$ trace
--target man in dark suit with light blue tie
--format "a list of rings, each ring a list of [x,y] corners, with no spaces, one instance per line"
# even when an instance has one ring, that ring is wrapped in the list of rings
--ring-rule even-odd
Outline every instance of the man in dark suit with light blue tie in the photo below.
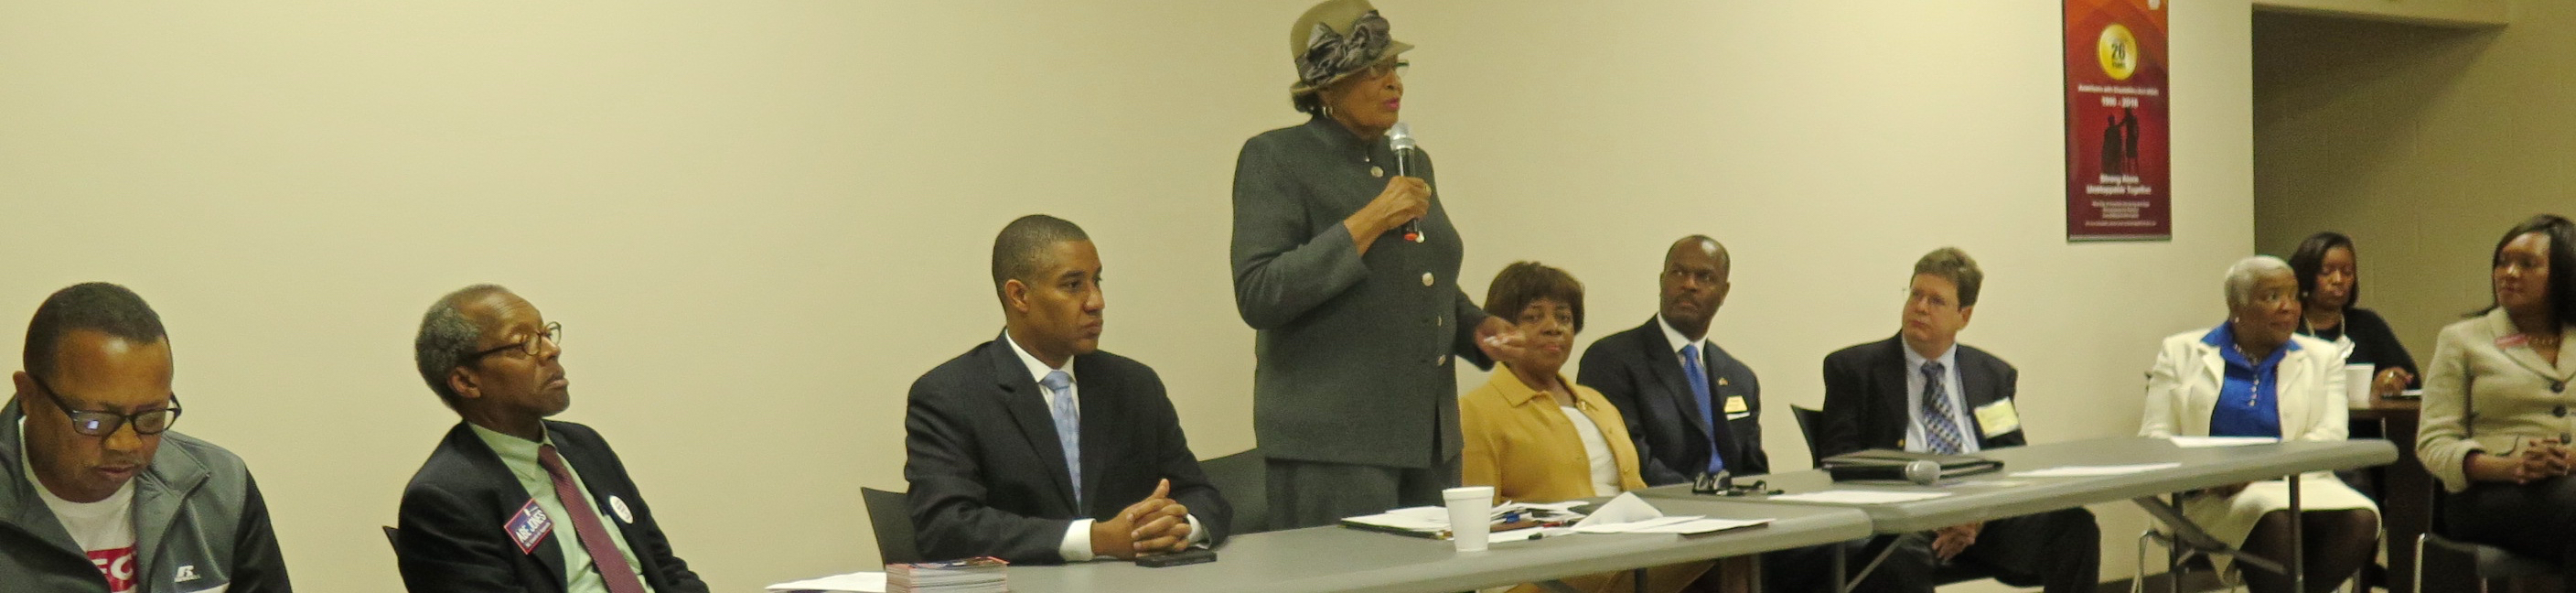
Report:
[[[1714,316],[1731,288],[1729,255],[1721,244],[1708,237],[1695,235],[1676,242],[1668,249],[1660,279],[1659,313],[1641,326],[1599,339],[1582,356],[1577,382],[1598,390],[1621,411],[1639,454],[1642,478],[1651,486],[1687,483],[1699,475],[1725,471],[1738,475],[1768,474],[1768,458],[1762,447],[1759,422],[1760,388],[1756,375],[1706,336]]]
[[[1675,241],[1667,250],[1659,277],[1659,313],[1638,327],[1600,339],[1587,348],[1581,360],[1578,383],[1598,390],[1620,411],[1637,450],[1643,479],[1651,486],[1688,483],[1700,476],[1724,472],[1734,475],[1768,474],[1770,464],[1762,443],[1760,416],[1762,405],[1760,385],[1756,374],[1708,337],[1713,318],[1731,290],[1731,257],[1723,244],[1707,236],[1695,235]],[[1801,592],[1825,588],[1833,545],[1772,552],[1763,556],[1766,591]]]
[[[1872,448],[1955,454],[2026,444],[2014,399],[2018,371],[1998,357],[1955,341],[1973,314],[1984,276],[1972,258],[1956,248],[1944,248],[1926,254],[1915,264],[1899,336],[1843,349],[1827,356],[1823,364],[1826,392],[1817,459]],[[1891,545],[1897,547],[1858,590],[1930,593],[1941,565],[1957,565],[2017,587],[2041,586],[2049,593],[2091,592],[2099,583],[2099,528],[2090,512],[2080,507],[1877,539],[1868,549],[1874,554]]]
[[[1034,214],[1013,221],[996,237],[991,274],[1007,320],[1004,333],[927,372],[910,387],[905,425],[910,511],[920,552],[932,560],[992,555],[1017,563],[1050,564],[1170,553],[1224,541],[1232,510],[1200,470],[1158,376],[1142,363],[1097,349],[1106,305],[1099,285],[1102,267],[1095,247],[1078,225],[1052,217]]]

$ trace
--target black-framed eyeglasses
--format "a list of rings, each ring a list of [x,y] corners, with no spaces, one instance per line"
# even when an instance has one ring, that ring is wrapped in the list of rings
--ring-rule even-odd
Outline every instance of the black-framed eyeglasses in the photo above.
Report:
[[[476,352],[465,359],[466,363],[476,362],[490,355],[510,351],[516,349],[526,356],[533,357],[539,355],[541,343],[554,345],[560,347],[564,334],[561,322],[551,322],[544,326],[544,331],[515,342]]]
[[[104,437],[112,434],[125,425],[131,424],[138,435],[156,435],[167,431],[182,413],[178,397],[174,391],[169,397],[169,407],[126,414],[103,411],[74,410],[66,400],[40,376],[34,373],[28,374],[59,410],[63,411],[72,422],[75,433],[89,436]]]
[[[1768,488],[1766,480],[1755,480],[1748,484],[1743,484],[1736,482],[1730,472],[1722,470],[1713,474],[1704,473],[1695,475],[1692,482],[1692,493],[1704,495],[1720,495],[1733,497],[1761,495],[1766,496],[1783,494],[1782,490]]]

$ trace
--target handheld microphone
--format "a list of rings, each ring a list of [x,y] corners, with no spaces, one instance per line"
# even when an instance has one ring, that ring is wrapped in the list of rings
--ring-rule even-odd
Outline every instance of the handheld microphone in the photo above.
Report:
[[[1386,133],[1389,144],[1396,161],[1395,166],[1397,176],[1410,176],[1409,164],[1418,148],[1415,141],[1409,132],[1409,125],[1399,122],[1390,127]],[[1419,227],[1419,218],[1408,221],[1402,228],[1403,237],[1409,241],[1420,243],[1424,240]]]
[[[1906,480],[1915,484],[1928,486],[1936,484],[1940,478],[1941,470],[1938,464],[1930,460],[1918,459],[1906,464],[1903,469],[1903,475]]]

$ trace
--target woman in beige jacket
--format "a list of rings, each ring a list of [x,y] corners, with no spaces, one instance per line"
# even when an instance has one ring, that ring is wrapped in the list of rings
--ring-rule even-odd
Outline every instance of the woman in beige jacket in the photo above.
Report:
[[[1463,438],[1462,484],[1495,487],[1497,501],[1550,502],[1608,496],[1646,487],[1639,473],[1638,457],[1619,411],[1596,390],[1576,384],[1561,373],[1583,321],[1582,287],[1569,273],[1533,262],[1518,262],[1506,267],[1494,280],[1484,305],[1490,315],[1514,322],[1526,345],[1525,355],[1500,361],[1488,382],[1459,398]],[[1650,568],[1649,589],[1666,593],[1681,590],[1710,569],[1711,562],[1694,562]],[[1630,593],[1635,587],[1626,572],[1563,578],[1564,585],[1585,593]],[[1521,585],[1514,593],[1535,593],[1544,590],[1534,585]]]
[[[2564,347],[2576,334],[2569,322],[2576,322],[2576,223],[2554,215],[2540,215],[2512,228],[2499,242],[2490,260],[2494,306],[2482,315],[2446,326],[2441,332],[2425,378],[2417,453],[2429,472],[2440,479],[2451,494],[2443,510],[2451,536],[2500,546],[2515,552],[2558,562],[2563,573],[2576,566],[2576,479],[2570,479],[2570,432],[2576,432],[2576,420],[2568,413],[2576,398],[2568,389],[2576,379],[2576,356]]]
[[[2229,319],[2213,329],[2196,329],[2167,337],[2151,372],[2140,434],[2160,438],[2179,435],[2272,437],[2287,440],[2334,441],[2346,439],[2348,411],[2341,350],[2330,342],[2296,334],[2301,316],[2298,282],[2289,264],[2268,255],[2243,259],[2230,268],[2224,280]],[[2299,475],[2301,513],[2292,517],[2287,480],[2258,482],[2195,492],[2181,501],[2183,514],[2218,539],[2236,544],[2253,555],[2287,564],[2292,547],[2291,520],[2301,521],[2309,590],[2329,591],[2356,572],[2374,554],[2378,528],[2376,505],[2326,471]],[[2241,571],[2248,588],[2259,593],[2292,591],[2291,577],[2260,570]]]

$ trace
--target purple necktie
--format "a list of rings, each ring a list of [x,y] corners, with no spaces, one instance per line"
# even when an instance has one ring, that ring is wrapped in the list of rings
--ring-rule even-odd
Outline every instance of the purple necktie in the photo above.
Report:
[[[544,443],[539,449],[539,463],[549,474],[559,501],[568,513],[582,547],[591,556],[594,567],[611,593],[644,593],[645,589],[601,522],[600,516],[589,503],[585,494],[575,483],[554,446]]]

